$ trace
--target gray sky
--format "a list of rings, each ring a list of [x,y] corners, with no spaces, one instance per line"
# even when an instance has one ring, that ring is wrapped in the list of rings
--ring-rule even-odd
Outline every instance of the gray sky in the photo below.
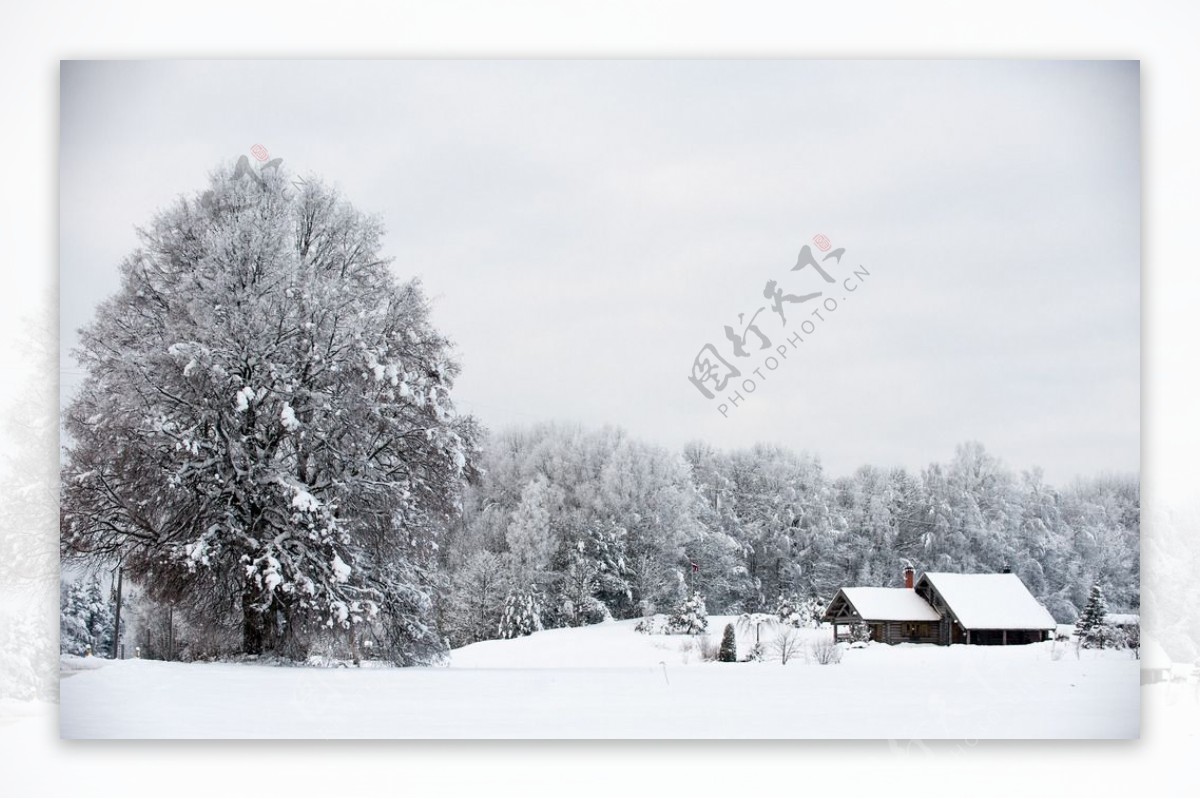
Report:
[[[463,369],[456,400],[492,429],[550,419],[620,425],[639,437],[675,447],[697,437],[726,448],[771,441],[818,454],[834,474],[863,464],[919,466],[951,457],[955,443],[977,439],[1016,469],[1040,465],[1055,482],[1102,471],[1139,469],[1139,78],[1137,62],[398,62],[67,62],[62,67],[61,198],[61,330],[64,396],[80,379],[68,352],[97,302],[117,290],[117,265],[136,245],[134,229],[179,194],[201,189],[211,168],[261,143],[293,172],[318,174],[388,226],[385,249],[400,277],[420,276],[435,301],[435,323],[455,341]],[[760,360],[735,358],[722,329],[767,304],[762,291],[770,278],[796,294],[824,290],[841,304],[726,418],[686,380],[699,349],[709,342],[747,375]],[[812,270],[788,271],[816,233],[847,249],[829,287]],[[758,322],[777,347],[819,301],[787,306],[789,328],[767,307]],[[871,273],[850,297],[840,283],[861,264]]]

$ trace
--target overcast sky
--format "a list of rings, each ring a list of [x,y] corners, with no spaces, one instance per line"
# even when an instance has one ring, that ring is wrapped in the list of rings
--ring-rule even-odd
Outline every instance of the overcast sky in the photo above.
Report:
[[[494,430],[547,419],[619,425],[638,437],[674,447],[698,438],[726,448],[771,441],[817,454],[835,475],[867,463],[915,468],[951,457],[956,443],[978,439],[1015,469],[1041,465],[1055,482],[1106,471],[1136,472],[1139,460],[1139,75],[1137,62],[67,62],[62,65],[61,202],[61,329],[64,398],[81,378],[68,353],[98,302],[118,289],[117,265],[137,245],[134,229],[179,195],[204,188],[209,170],[262,144],[292,172],[320,175],[386,224],[385,248],[399,277],[420,276],[435,302],[434,322],[455,342],[463,368],[456,401]],[[735,356],[722,328],[765,306],[757,321],[775,348],[809,319],[814,329],[737,407],[717,409],[765,355],[751,335],[744,360]],[[699,350],[708,343],[744,373],[710,401],[687,379]],[[826,285],[813,268],[791,271],[799,250],[819,233],[846,254],[823,264],[836,282]],[[763,294],[769,279],[795,295],[824,291],[815,301],[785,305],[786,327]],[[822,322],[809,315],[826,298],[840,303]],[[843,282],[862,266],[870,273],[849,294]]]

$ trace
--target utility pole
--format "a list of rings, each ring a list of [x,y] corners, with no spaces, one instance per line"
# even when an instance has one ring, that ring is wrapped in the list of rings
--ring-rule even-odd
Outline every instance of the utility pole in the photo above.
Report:
[[[112,648],[112,659],[117,659],[119,651],[119,643],[121,626],[122,593],[123,571],[123,567],[118,564],[117,575],[116,594],[115,625]]]

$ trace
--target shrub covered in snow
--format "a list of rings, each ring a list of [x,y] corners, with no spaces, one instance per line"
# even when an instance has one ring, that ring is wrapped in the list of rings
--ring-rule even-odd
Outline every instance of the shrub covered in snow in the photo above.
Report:
[[[635,631],[645,634],[669,634],[670,617],[665,614],[654,614],[643,617],[635,626]]]
[[[785,665],[801,651],[802,641],[796,628],[791,626],[784,626],[779,629],[771,643],[771,648],[776,657],[780,660],[781,664]]]
[[[737,662],[737,657],[736,638],[733,624],[726,624],[718,655],[718,659],[722,662]]]
[[[1131,642],[1130,632],[1126,629],[1118,626],[1105,623],[1092,628],[1080,641],[1083,648],[1114,649],[1136,648],[1136,644]]]
[[[850,625],[849,630],[849,635],[851,643],[868,643],[870,640],[870,629],[867,624],[861,622]]]
[[[811,662],[821,665],[828,665],[840,663],[842,656],[842,648],[830,638],[821,638],[810,642],[808,653]]]
[[[804,626],[801,621],[799,608],[800,604],[800,599],[794,594],[785,596],[781,596],[776,607],[776,614],[781,623],[794,627],[800,627]]]

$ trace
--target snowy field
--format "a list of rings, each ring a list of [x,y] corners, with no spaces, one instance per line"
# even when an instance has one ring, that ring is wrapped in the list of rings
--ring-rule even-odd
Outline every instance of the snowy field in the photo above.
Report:
[[[316,668],[242,664],[188,664],[147,661],[63,660],[59,730],[64,738],[878,738],[890,739],[1131,738],[1139,736],[1139,664],[1126,652],[1082,651],[1051,643],[1009,647],[877,645],[847,650],[840,665],[807,663],[803,654],[788,663],[705,663],[689,637],[640,635],[631,621],[541,632],[518,640],[484,642],[453,651],[449,668]],[[716,637],[731,618],[711,617],[709,630]],[[752,643],[739,637],[739,653]],[[829,636],[826,629],[806,634]]]

